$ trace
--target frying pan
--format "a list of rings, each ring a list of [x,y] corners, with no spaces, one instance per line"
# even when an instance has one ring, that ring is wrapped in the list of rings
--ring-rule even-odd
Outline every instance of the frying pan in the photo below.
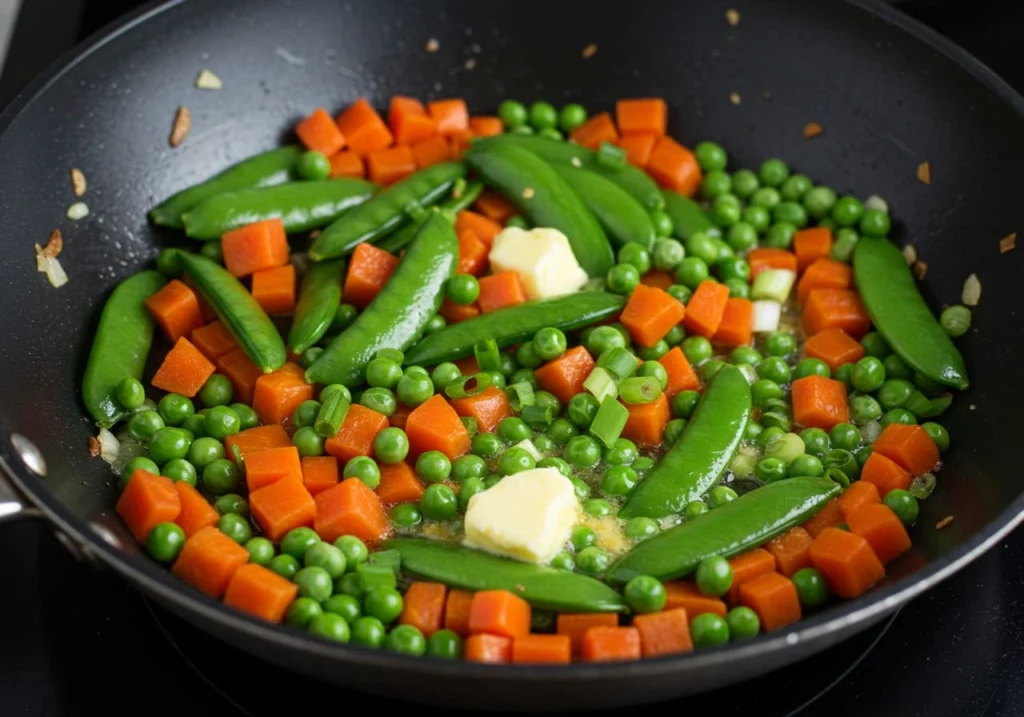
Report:
[[[9,486],[0,487],[0,514],[42,516],[77,553],[123,576],[156,602],[229,643],[284,667],[342,685],[430,702],[503,709],[583,709],[646,702],[709,689],[786,666],[865,628],[966,564],[1018,524],[1024,509],[1024,476],[1013,440],[1024,386],[1024,313],[1016,309],[1022,252],[999,253],[998,239],[1024,228],[1020,175],[1024,162],[1024,100],[965,52],[881,3],[806,0],[635,2],[608,16],[590,2],[481,3],[476,1],[180,0],[145,9],[85,44],[34,83],[0,118],[0,235],[6,258],[0,269],[4,308],[0,323],[0,463]],[[502,98],[579,101],[596,111],[623,96],[664,95],[671,104],[671,133],[688,144],[712,138],[729,148],[734,166],[754,166],[773,155],[843,193],[886,198],[896,219],[895,238],[914,245],[929,268],[922,288],[933,306],[958,302],[964,279],[976,272],[984,289],[971,332],[961,343],[974,380],[945,418],[954,442],[934,495],[923,503],[912,551],[892,565],[885,583],[859,599],[835,605],[789,628],[740,645],[630,664],[569,666],[557,669],[445,663],[331,644],[230,611],[178,581],[144,556],[114,513],[115,490],[105,463],[88,455],[87,438],[94,433],[79,399],[80,378],[102,302],[116,282],[150,262],[160,246],[182,240],[150,229],[144,212],[162,198],[250,154],[282,142],[298,118],[320,104],[334,111],[363,94],[381,107],[394,92],[427,98],[462,96],[476,112],[492,111]],[[32,248],[58,226],[65,232],[64,264],[71,282],[56,290],[35,270]],[[65,219],[72,166],[85,172],[91,215],[76,223]],[[192,134],[175,150],[166,141],[177,107],[192,110]],[[221,92],[197,90],[192,80],[205,67],[225,81]],[[932,184],[917,181],[914,170],[924,160],[932,163]],[[801,130],[813,120],[825,133],[808,141]],[[724,17],[729,6],[740,10],[740,24],[731,27]],[[955,520],[941,532],[932,526],[948,514]],[[423,51],[429,37],[439,40],[437,53]],[[599,51],[587,60],[580,51],[593,42]]]

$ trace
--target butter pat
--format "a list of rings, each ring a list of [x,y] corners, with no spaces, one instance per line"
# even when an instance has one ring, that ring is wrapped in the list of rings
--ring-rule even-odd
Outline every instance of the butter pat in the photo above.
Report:
[[[537,564],[548,564],[562,549],[577,521],[578,505],[571,481],[554,468],[537,468],[507,476],[491,488],[473,496],[468,503],[464,523],[465,545],[495,554]]]
[[[528,299],[538,299],[559,296],[576,292],[587,282],[588,276],[580,266],[565,235],[555,228],[535,228],[528,231],[513,226],[505,229],[495,237],[489,257],[492,272],[512,271],[518,274]]]

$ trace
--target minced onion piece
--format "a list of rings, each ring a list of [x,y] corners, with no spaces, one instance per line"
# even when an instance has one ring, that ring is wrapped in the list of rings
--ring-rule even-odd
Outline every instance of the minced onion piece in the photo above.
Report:
[[[76,202],[68,207],[66,214],[67,218],[76,221],[84,218],[89,215],[89,210],[87,205],[83,202]]]
[[[795,272],[785,269],[768,269],[760,271],[752,284],[751,295],[754,300],[771,299],[783,304],[787,300],[796,278]]]
[[[780,321],[781,313],[781,303],[770,300],[753,301],[753,317],[752,328],[755,333],[769,332],[777,330]]]
[[[222,81],[214,73],[204,68],[199,74],[195,82],[195,86],[200,89],[209,90],[218,90],[222,88]]]
[[[932,472],[927,472],[914,478],[908,490],[915,497],[919,499],[926,499],[936,487],[936,477]]]
[[[876,421],[869,421],[860,427],[861,434],[865,442],[869,444],[874,442],[882,432],[882,428],[880,422]]]
[[[965,282],[962,293],[962,303],[968,306],[977,306],[980,300],[982,289],[981,283],[976,274],[972,273]]]
[[[524,450],[532,456],[536,462],[544,458],[532,441],[529,439],[525,439],[514,446]]]
[[[903,246],[902,253],[908,266],[914,264],[917,260],[917,255],[916,248],[911,244]]]
[[[35,246],[37,266],[37,270],[45,274],[51,285],[55,288],[59,288],[68,283],[68,277],[58,259],[54,256],[48,256],[45,252],[43,248],[36,244]]]
[[[97,437],[100,445],[100,457],[111,466],[117,461],[120,450],[120,443],[113,433],[104,428],[101,428]]]
[[[882,198],[876,195],[871,195],[864,203],[864,208],[867,210],[878,210],[888,214],[889,212],[889,208],[887,202]]]

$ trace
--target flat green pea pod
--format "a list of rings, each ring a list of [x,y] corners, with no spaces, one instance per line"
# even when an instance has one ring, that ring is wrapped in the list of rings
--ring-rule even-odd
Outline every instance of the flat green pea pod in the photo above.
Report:
[[[156,271],[143,271],[121,282],[114,290],[105,303],[97,329],[84,375],[82,389],[83,401],[99,427],[109,428],[124,416],[125,412],[115,399],[117,387],[126,377],[141,380],[154,333],[154,322],[144,302],[165,284],[166,279]]]
[[[718,230],[716,226],[710,219],[698,203],[676,192],[669,190],[661,190],[665,201],[665,210],[673,222],[673,235],[680,240],[685,240],[697,232],[717,234]]]
[[[627,243],[636,243],[649,250],[653,248],[655,232],[649,213],[630,195],[613,182],[596,173],[567,165],[551,164],[557,173],[567,182],[594,214],[611,239],[621,246]]]
[[[538,136],[505,134],[477,142],[482,147],[491,144],[505,144],[517,146],[532,152],[548,162],[572,166],[594,172],[615,183],[632,196],[643,206],[649,210],[661,210],[664,206],[664,200],[658,186],[651,177],[638,168],[628,164],[620,168],[609,167],[601,163],[596,152],[570,142],[560,141]]]
[[[483,184],[477,181],[466,183],[460,190],[460,182],[456,182],[449,197],[438,204],[439,208],[450,211],[455,214],[467,208],[479,197],[483,190]],[[394,254],[396,254],[408,244],[416,234],[425,218],[424,219],[408,223],[376,243],[377,247]],[[458,192],[458,196],[454,195]]]
[[[626,612],[627,606],[623,597],[617,591],[597,580],[574,572],[536,565],[500,557],[453,543],[417,538],[397,538],[386,542],[386,547],[400,551],[402,570],[426,579],[442,583],[450,587],[471,591],[488,590],[508,590],[527,601],[535,608],[569,612]]]
[[[300,286],[299,296],[288,340],[288,344],[294,353],[301,354],[325,335],[336,313],[341,301],[342,281],[345,265],[342,260],[309,264]]]
[[[440,200],[456,180],[464,176],[466,168],[460,162],[438,164],[424,169],[392,185],[342,219],[331,224],[317,237],[309,251],[310,256],[315,262],[345,255],[353,251],[358,244],[381,238],[410,220],[409,207],[427,207]]]
[[[548,163],[528,150],[513,145],[476,143],[464,154],[464,161],[480,175],[485,184],[497,190],[517,207],[535,226],[556,228],[566,235],[577,261],[590,277],[604,277],[615,260],[607,237],[593,214],[568,184]]]
[[[808,519],[841,491],[840,485],[826,478],[814,477],[794,477],[777,481],[756,489],[688,521],[643,541],[612,564],[605,576],[609,582],[623,583],[639,575],[649,575],[662,580],[672,580],[692,574],[703,559],[713,556],[731,557],[761,545]]]
[[[621,518],[645,517],[658,518],[680,513],[688,502],[697,500],[717,483],[739,446],[751,411],[751,394],[746,378],[736,367],[726,365],[716,374],[704,392],[690,420],[670,450],[643,481],[637,485],[619,512]]]
[[[224,234],[236,228],[260,221],[280,217],[287,233],[303,232],[330,224],[348,210],[370,198],[376,190],[376,186],[363,180],[347,178],[328,180],[291,182],[275,186],[240,190],[216,195],[204,200],[182,216],[186,234],[192,238],[202,240],[218,240]]]
[[[292,170],[302,150],[294,145],[275,149],[253,156],[234,165],[211,178],[175,194],[151,210],[149,215],[154,224],[180,229],[184,227],[181,216],[203,201],[216,195],[244,189],[272,186],[282,184],[292,179]]]
[[[312,383],[327,384],[339,383],[353,388],[365,382],[365,368],[381,348],[404,350],[408,348],[441,306],[446,281],[454,274],[457,261],[458,243],[452,223],[437,210],[433,209],[407,250],[389,281],[373,301],[352,324],[331,342],[306,371],[307,380]]]
[[[181,265],[202,296],[213,309],[251,360],[265,373],[269,373],[283,366],[287,358],[287,351],[283,340],[271,320],[244,286],[224,268],[205,257],[181,251],[180,256]]]
[[[543,328],[551,327],[566,331],[582,328],[599,322],[620,312],[626,303],[622,297],[603,292],[584,292],[558,297],[531,301],[508,307],[447,326],[435,333],[424,338],[406,352],[405,364],[429,366],[474,355],[474,344],[482,337],[492,337],[500,349],[527,341]]]
[[[905,363],[924,376],[944,385],[964,390],[969,383],[962,356],[927,305],[917,287],[901,251],[892,243],[883,239],[865,239],[857,244],[853,257],[854,279],[868,313],[876,328],[892,349]]]

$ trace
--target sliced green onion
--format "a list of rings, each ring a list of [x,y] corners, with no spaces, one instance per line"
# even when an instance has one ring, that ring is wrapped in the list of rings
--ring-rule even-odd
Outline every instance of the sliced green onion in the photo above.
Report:
[[[805,453],[805,445],[802,439],[797,434],[790,432],[782,435],[768,443],[765,448],[765,457],[773,457],[778,458],[788,465],[794,460]]]
[[[584,389],[593,395],[599,402],[610,396],[614,399],[618,394],[618,389],[616,383],[616,377],[609,371],[599,366],[594,368],[585,380],[583,384]]]
[[[662,393],[660,382],[655,377],[635,377],[624,379],[619,386],[619,392],[624,402],[631,404],[646,404],[655,401]]]
[[[456,379],[445,388],[445,392],[448,397],[454,399],[469,397],[477,395],[481,393],[491,386],[492,380],[489,374],[481,372],[473,375],[460,377]]]
[[[527,405],[521,412],[520,417],[529,427],[535,430],[543,430],[551,426],[554,420],[554,411],[552,406],[548,405],[543,406],[533,405]]]
[[[598,358],[597,366],[606,369],[616,376],[619,380],[631,377],[635,373],[638,363],[637,357],[623,347],[614,347],[604,351]]]
[[[936,477],[932,472],[927,472],[913,479],[909,488],[910,493],[919,499],[927,499],[936,487]]]
[[[509,402],[510,407],[515,413],[520,413],[524,407],[530,406],[535,403],[535,397],[532,385],[524,381],[515,383],[506,387],[505,392]]]
[[[761,271],[754,280],[751,290],[751,297],[755,300],[771,299],[781,304],[785,303],[793,286],[796,276],[794,272],[784,269],[767,269]]]
[[[620,170],[624,168],[626,164],[626,153],[624,149],[605,141],[600,146],[597,153],[597,161],[599,165],[608,169]]]
[[[317,433],[324,438],[332,438],[338,435],[351,404],[349,392],[334,388],[329,391],[325,391],[326,397],[323,401],[315,420],[314,427]]]
[[[478,341],[474,344],[474,354],[478,365],[481,371],[485,372],[496,371],[500,370],[501,365],[500,352],[497,344],[494,339],[489,337]]]
[[[918,417],[925,418],[932,418],[940,416],[948,409],[952,402],[952,394],[946,394],[930,400],[929,408],[925,411],[920,413],[915,412]]]
[[[478,425],[477,421],[474,417],[462,416],[460,418],[467,431],[468,434],[471,439],[478,433]]]
[[[601,403],[589,429],[591,435],[609,448],[613,447],[620,436],[629,416],[629,411],[613,397],[606,397]]]
[[[821,459],[823,465],[826,469],[833,468],[841,470],[844,474],[850,478],[854,478],[860,474],[860,468],[853,453],[847,450],[841,449],[831,449],[824,454]]]
[[[850,486],[850,480],[846,473],[840,469],[835,467],[826,467],[824,473],[824,477],[837,483],[845,489]]]

